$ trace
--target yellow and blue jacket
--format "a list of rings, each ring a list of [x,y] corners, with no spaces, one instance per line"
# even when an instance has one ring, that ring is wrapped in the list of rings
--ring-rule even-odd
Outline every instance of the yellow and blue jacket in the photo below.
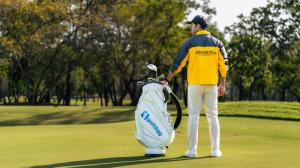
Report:
[[[227,69],[225,64],[228,60],[226,52],[224,47],[221,41],[216,38],[211,36],[209,32],[205,30],[199,31],[193,36],[186,41],[180,48],[177,54],[171,67],[171,72],[175,75],[180,72],[188,61],[187,76],[188,84],[218,84],[219,72],[222,77],[226,77]]]

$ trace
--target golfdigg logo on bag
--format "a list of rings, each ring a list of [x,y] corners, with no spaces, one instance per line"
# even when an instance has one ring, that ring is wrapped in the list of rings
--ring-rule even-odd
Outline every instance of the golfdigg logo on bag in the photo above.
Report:
[[[162,134],[162,133],[156,123],[155,123],[151,120],[150,115],[147,111],[145,111],[141,113],[141,117],[152,126],[158,135],[161,136]]]

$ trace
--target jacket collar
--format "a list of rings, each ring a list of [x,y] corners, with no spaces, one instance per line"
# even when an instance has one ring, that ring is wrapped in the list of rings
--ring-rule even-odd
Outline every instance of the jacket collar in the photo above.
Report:
[[[206,34],[210,35],[211,34],[207,31],[205,30],[201,30],[197,32],[196,35],[206,35]]]

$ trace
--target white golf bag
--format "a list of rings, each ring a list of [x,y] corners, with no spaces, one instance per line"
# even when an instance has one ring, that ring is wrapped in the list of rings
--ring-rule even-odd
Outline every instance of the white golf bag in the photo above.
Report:
[[[168,85],[164,85],[157,83],[146,83],[142,88],[142,94],[140,98],[135,112],[136,130],[136,137],[139,142],[146,146],[145,156],[153,154],[157,154],[161,156],[165,156],[166,149],[165,147],[173,142],[175,135],[175,131],[172,119],[171,119],[170,115],[167,111],[167,102],[163,91],[165,87],[169,94],[172,92]],[[180,124],[181,115],[178,123],[176,127]],[[181,108],[180,111],[181,114]]]

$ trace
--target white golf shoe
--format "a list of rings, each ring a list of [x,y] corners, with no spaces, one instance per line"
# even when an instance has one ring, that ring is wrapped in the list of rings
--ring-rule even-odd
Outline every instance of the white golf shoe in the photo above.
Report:
[[[219,150],[214,150],[211,155],[213,157],[221,157],[222,156],[222,152]]]
[[[184,156],[190,158],[197,158],[197,153],[194,152],[186,151]]]

